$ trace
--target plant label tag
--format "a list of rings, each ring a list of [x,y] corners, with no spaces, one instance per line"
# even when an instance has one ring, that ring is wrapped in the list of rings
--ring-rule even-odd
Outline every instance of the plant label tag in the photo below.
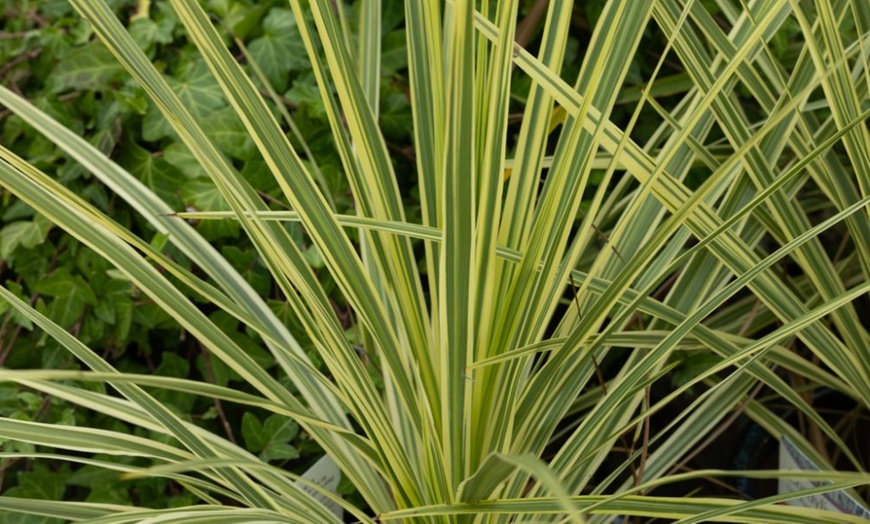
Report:
[[[870,511],[857,499],[845,491],[841,490],[793,499],[787,502],[790,505],[809,507],[858,516],[870,520]],[[806,455],[797,448],[784,434],[780,440],[779,453],[779,469],[784,470],[821,471],[819,467]],[[778,482],[778,490],[780,494],[821,486],[831,482],[815,480],[790,478],[780,478]]]
[[[341,472],[339,468],[332,458],[328,455],[324,455],[300,477],[320,487],[325,490],[337,494],[337,490],[341,476]],[[339,519],[343,519],[343,510],[341,506],[336,503],[306,484],[297,481],[297,486],[308,493],[325,507],[332,511]]]

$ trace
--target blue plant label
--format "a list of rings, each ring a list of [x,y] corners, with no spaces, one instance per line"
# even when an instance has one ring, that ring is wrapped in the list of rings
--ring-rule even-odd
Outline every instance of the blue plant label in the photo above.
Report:
[[[339,468],[332,458],[328,455],[324,455],[305,472],[301,477],[303,479],[318,486],[324,490],[337,494],[337,490],[341,477],[341,472]],[[308,493],[325,507],[332,511],[340,520],[343,519],[343,511],[342,507],[327,497],[310,486],[297,481],[297,486]]]
[[[843,490],[840,490],[788,500],[788,504],[798,506],[809,507],[837,512],[861,517],[870,520],[870,511],[864,506],[862,502]],[[780,440],[779,455],[779,469],[783,470],[822,471],[814,461],[795,446],[784,434]],[[832,483],[830,481],[790,478],[780,478],[778,484],[778,491],[782,494],[800,490],[808,489]]]

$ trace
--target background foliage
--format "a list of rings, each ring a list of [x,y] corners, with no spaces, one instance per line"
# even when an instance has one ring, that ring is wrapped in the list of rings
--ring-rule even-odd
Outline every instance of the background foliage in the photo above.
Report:
[[[92,143],[152,189],[176,210],[214,211],[228,209],[212,183],[157,110],[66,1],[2,2],[1,82]],[[180,329],[179,324],[122,278],[105,260],[56,228],[8,193],[4,193],[0,251],[2,278],[12,290],[124,371],[197,379],[245,389],[241,378]],[[347,210],[352,204],[331,139],[323,107],[291,11],[283,2],[217,1],[208,4],[228,24],[225,35],[241,38],[290,111],[320,169],[338,210]],[[170,78],[174,89],[195,115],[203,118],[211,137],[266,198],[280,192],[241,124],[166,3],[156,2],[144,17],[136,1],[116,1],[110,5],[126,21],[136,41]],[[157,396],[180,415],[244,445],[265,460],[301,471],[323,453],[293,421],[181,393],[161,392]],[[120,484],[111,481],[113,474],[93,467],[52,469],[16,459],[4,459],[0,472],[5,495],[51,499],[76,498],[98,502],[127,503],[150,500],[160,507],[190,503],[195,499],[157,478]],[[6,109],[2,113],[2,143],[54,176],[87,200],[191,269],[189,261],[82,167]],[[264,297],[276,296],[269,303],[303,344],[309,339],[284,301],[278,300],[270,277],[235,222],[203,221],[196,227]],[[1,365],[11,368],[79,369],[79,365],[68,352],[3,303]],[[5,383],[0,386],[0,414],[23,420],[58,420],[77,425],[124,429],[121,425],[57,399]],[[400,17],[385,21],[386,60],[384,73],[397,82],[385,82],[383,125],[399,143],[409,141],[410,112],[397,72],[405,63]],[[266,369],[274,371],[275,363],[254,332],[219,310],[210,317]],[[354,337],[352,322],[340,293],[334,296],[336,312],[347,317],[348,337]],[[32,446],[7,441],[4,451],[33,451]],[[315,267],[322,267],[316,247],[305,250]],[[307,242],[300,226],[289,225],[300,244]],[[5,518],[37,522],[46,519],[9,514]],[[335,286],[325,271],[321,278],[327,289]]]

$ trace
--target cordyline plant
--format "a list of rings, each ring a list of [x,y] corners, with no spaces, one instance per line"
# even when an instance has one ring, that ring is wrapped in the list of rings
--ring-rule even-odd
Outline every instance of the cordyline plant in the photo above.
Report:
[[[196,1],[172,0],[171,5],[279,184],[292,212],[273,212],[215,145],[102,0],[71,0],[75,8],[148,95],[215,184],[231,211],[192,218],[238,220],[329,370],[320,373],[266,303],[192,227],[141,183],[76,135],[3,87],[0,102],[55,143],[126,201],[202,270],[194,275],[10,151],[1,147],[0,185],[98,253],[247,382],[256,395],[193,380],[123,374],[5,288],[0,294],[81,361],[90,371],[0,370],[1,377],[170,438],[157,441],[105,429],[0,419],[0,436],[54,449],[30,455],[97,465],[128,476],[168,477],[201,498],[198,505],[174,509],[0,497],[0,509],[88,522],[341,522],[331,504],[358,521],[610,521],[861,522],[859,517],[779,504],[808,494],[850,489],[870,479],[833,429],[783,377],[781,370],[870,406],[870,339],[853,301],[870,291],[870,134],[867,127],[869,7],[865,0],[717,0],[721,18],[714,20],[702,2],[689,0],[616,0],[606,3],[573,86],[561,78],[573,1],[550,0],[536,56],[515,43],[518,2],[405,1],[405,11],[414,147],[422,223],[406,221],[396,174],[378,124],[380,6],[363,0],[358,41],[351,45],[334,2],[290,0],[355,201],[355,215],[338,215],[209,16]],[[367,506],[357,507],[176,416],[142,387],[177,390],[267,410],[297,420],[353,483]],[[741,411],[777,438],[785,436],[820,465],[828,462],[800,433],[752,397],[762,388],[809,420],[860,472],[708,471],[677,473],[684,458],[714,430]],[[618,127],[610,117],[643,33],[651,25],[667,37],[666,47],[646,86],[654,86],[664,59],[680,62],[686,73],[676,104],[659,104],[652,89],[641,89],[629,123]],[[828,481],[801,491],[754,500],[660,496],[655,490],[664,484],[738,474]],[[317,277],[285,227],[288,220],[301,222],[364,331],[361,350],[350,343]],[[265,371],[186,297],[192,292],[257,331],[298,393]],[[714,356],[689,381],[671,388],[666,375],[684,355],[701,351]],[[793,64],[780,64],[768,43],[787,22],[803,44]],[[520,122],[509,125],[510,80],[524,76],[531,84]],[[631,135],[645,107],[662,123],[647,143],[637,143]],[[154,466],[145,469],[88,457],[93,454],[147,458]],[[819,239],[826,230],[847,239],[840,254]],[[121,396],[96,393],[87,381],[107,382]],[[651,425],[650,420],[667,407],[667,422]],[[383,388],[372,380],[371,364],[383,375]],[[737,91],[757,108],[746,114]],[[418,261],[411,242],[424,245]]]

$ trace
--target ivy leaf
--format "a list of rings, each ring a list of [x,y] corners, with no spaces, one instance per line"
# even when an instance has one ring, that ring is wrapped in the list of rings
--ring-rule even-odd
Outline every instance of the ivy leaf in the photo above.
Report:
[[[47,242],[35,248],[31,249],[22,249],[15,251],[12,257],[8,262],[10,267],[14,269],[28,289],[33,289],[40,280],[44,278],[49,271],[50,267],[50,258],[56,247]]]
[[[130,504],[130,499],[128,489],[124,483],[118,481],[119,472],[108,470],[89,465],[86,465],[74,472],[67,481],[68,485],[90,488],[90,492],[86,498],[86,502],[117,504]]]
[[[186,206],[202,211],[226,211],[230,208],[213,182],[207,179],[195,179],[186,182],[182,189],[182,198]],[[207,237],[213,238],[238,236],[240,226],[236,220],[207,220],[199,224],[200,231]]]
[[[185,144],[179,141],[173,142],[164,149],[164,159],[182,172],[188,178],[207,178],[208,174]]]
[[[271,310],[286,327],[292,325],[298,328],[300,324],[292,308],[288,302],[284,300],[277,300],[271,299],[267,301],[267,303]]]
[[[33,217],[35,214],[35,210],[22,200],[16,200],[5,208],[0,220],[7,223],[18,220]]]
[[[185,359],[169,351],[163,351],[161,359],[161,363],[153,373],[156,375],[179,378],[184,378],[189,376],[190,372],[190,363]],[[163,404],[175,409],[178,413],[183,414],[190,413],[196,400],[195,396],[179,391],[159,390],[154,392],[154,397]]]
[[[96,305],[97,300],[93,290],[81,276],[74,276],[65,268],[61,267],[56,270],[37,284],[35,290],[39,293],[48,296],[55,297],[59,297],[71,294],[79,295],[84,302],[90,305]]]
[[[169,44],[173,42],[172,34],[177,22],[174,12],[169,9],[161,9],[162,4],[158,4],[159,13],[153,18],[139,18],[135,20],[130,24],[128,29],[132,37],[143,50],[147,52],[151,50],[157,44]]]
[[[113,324],[116,320],[116,312],[113,304],[105,301],[100,301],[94,309],[94,315],[100,320],[108,324]]]
[[[697,352],[699,353],[690,354],[674,371],[671,381],[672,387],[676,388],[681,387],[698,375],[721,361],[720,357],[706,352]]]
[[[267,351],[258,343],[244,333],[239,330],[240,322],[229,314],[223,311],[217,311],[208,316],[210,320],[221,329],[262,368],[268,369],[275,365],[275,360],[271,353]]]
[[[404,21],[404,7],[401,0],[385,0],[382,7],[381,27],[382,33],[387,33],[399,26]]]
[[[266,446],[267,440],[263,433],[263,426],[257,416],[250,412],[246,412],[243,416],[241,425],[242,435],[247,449],[252,452],[260,452]]]
[[[197,59],[183,67],[176,77],[166,77],[167,82],[197,122],[202,122],[211,114],[226,105],[221,89],[211,74],[206,63],[201,59]],[[156,107],[152,106],[143,118],[142,135],[143,139],[153,142],[172,135],[172,127]]]
[[[231,380],[241,380],[241,376],[239,375],[220,359],[210,353],[206,355],[197,355],[196,366],[202,376],[209,378],[209,382],[222,386],[226,386]]]
[[[398,29],[390,32],[385,35],[382,40],[381,67],[381,75],[387,75],[396,74],[400,70],[407,67],[408,59],[406,36],[404,29]]]
[[[312,244],[303,252],[303,256],[311,267],[311,268],[316,270],[325,267],[322,255],[319,249],[316,244]]]
[[[301,109],[305,107],[312,118],[325,121],[327,117],[326,109],[317,86],[315,85],[312,77],[305,76],[294,81],[292,88],[284,95]]]
[[[116,100],[125,108],[132,111],[137,115],[145,115],[149,106],[149,102],[144,92],[141,88],[126,83],[125,85],[113,93]]]
[[[262,70],[274,88],[280,92],[286,89],[288,82],[288,75],[290,71],[305,69],[309,67],[306,50],[293,14],[291,10],[283,8],[272,8],[263,20],[262,24],[264,35],[253,40],[248,47],[251,57]]]
[[[203,127],[209,136],[219,148],[231,157],[242,160],[248,160],[255,156],[256,150],[252,137],[232,108],[228,107],[213,113],[203,121]]]
[[[94,204],[101,210],[105,212],[109,210],[110,201],[105,186],[99,185],[87,185],[80,193],[80,195],[90,202]]]
[[[121,78],[124,73],[124,69],[107,48],[97,41],[75,49],[69,53],[60,61],[49,76],[48,83],[52,94],[71,89],[82,90],[98,90],[105,89],[111,83]]]
[[[379,119],[381,128],[386,136],[393,139],[399,139],[409,136],[413,131],[413,120],[411,114],[410,106],[405,95],[401,93],[392,93],[382,98],[381,105],[381,110]]]
[[[171,352],[164,352],[162,355],[162,359],[160,364],[155,371],[154,374],[162,376],[178,378],[188,377],[190,365],[187,360]]]
[[[110,274],[113,269],[106,269],[93,278],[99,278],[103,283],[99,290],[101,294],[98,298],[99,303],[94,312],[95,316],[113,327],[112,336],[116,344],[123,347],[128,338],[133,318],[133,300],[132,295],[134,287],[129,281],[125,280],[112,278]],[[101,306],[105,305],[105,309]]]
[[[121,165],[153,191],[170,206],[178,210],[181,206],[181,201],[177,193],[179,180],[186,178],[177,168],[162,158],[156,157],[149,151],[128,140],[123,148],[124,153],[118,160]]]
[[[297,449],[289,444],[299,433],[299,427],[297,423],[291,419],[281,415],[273,414],[267,418],[263,425],[263,433],[267,441],[262,452],[260,454],[260,458],[265,461],[278,460],[287,460],[299,457],[299,453]]]
[[[273,414],[267,418],[263,425],[264,432],[268,437],[270,441],[277,442],[288,442],[293,440],[297,435],[299,431],[299,425],[293,420],[285,416],[277,414]]]
[[[37,216],[31,221],[19,221],[5,226],[0,232],[0,255],[4,260],[9,258],[13,251],[20,246],[24,248],[28,249],[38,246],[44,242],[52,225],[48,220],[41,216]]]
[[[37,283],[35,291],[46,296],[54,297],[49,306],[47,312],[50,317],[61,326],[69,328],[79,319],[84,312],[86,305],[96,305],[97,301],[94,293],[90,286],[79,275],[73,276],[64,268],[58,268],[49,276]]]
[[[33,328],[32,321],[22,312],[15,308],[12,308],[8,302],[4,299],[0,299],[0,314],[5,313],[9,310],[10,319],[30,332]],[[25,301],[29,301],[29,297],[24,297],[22,285],[14,281],[7,281],[5,285],[7,289],[18,298]]]
[[[259,2],[253,6],[240,3],[235,3],[224,18],[226,24],[230,26],[233,34],[237,37],[242,39],[246,39],[250,32],[255,31],[262,23],[263,15],[270,6],[270,2]]]
[[[34,470],[27,472],[20,472],[18,475],[18,485],[6,491],[3,495],[27,498],[45,500],[62,500],[64,495],[65,490],[66,478],[69,474],[68,467],[64,467],[59,471],[56,472],[49,470],[45,464],[34,464]]]
[[[203,59],[196,59],[180,70],[177,80],[170,76],[170,83],[180,99],[199,122],[214,111],[226,105],[224,97],[219,86],[209,70],[207,65]]]
[[[256,188],[261,191],[272,194],[274,192],[280,193],[280,189],[277,181],[267,164],[262,158],[255,158],[246,162],[240,173],[240,174],[251,186]]]
[[[224,246],[221,250],[223,255],[239,272],[242,277],[249,282],[256,292],[263,296],[268,295],[272,283],[267,270],[258,262],[257,252],[250,250],[243,250],[235,246]]]
[[[287,443],[274,443],[268,447],[259,455],[260,459],[267,462],[275,460],[289,460],[297,458],[300,456],[299,451],[293,446]]]
[[[299,427],[297,423],[291,419],[280,415],[274,414],[270,416],[263,422],[251,412],[246,412],[242,420],[242,435],[249,451],[260,454],[260,458],[265,461],[294,459],[299,456],[298,450],[288,443],[298,435]]]
[[[79,297],[73,294],[55,298],[48,307],[47,315],[61,327],[68,329],[80,319],[85,310],[85,302]]]
[[[114,102],[106,107],[99,107],[97,117],[97,130],[88,140],[104,154],[110,156],[117,144],[121,135],[123,126],[121,104]]]

